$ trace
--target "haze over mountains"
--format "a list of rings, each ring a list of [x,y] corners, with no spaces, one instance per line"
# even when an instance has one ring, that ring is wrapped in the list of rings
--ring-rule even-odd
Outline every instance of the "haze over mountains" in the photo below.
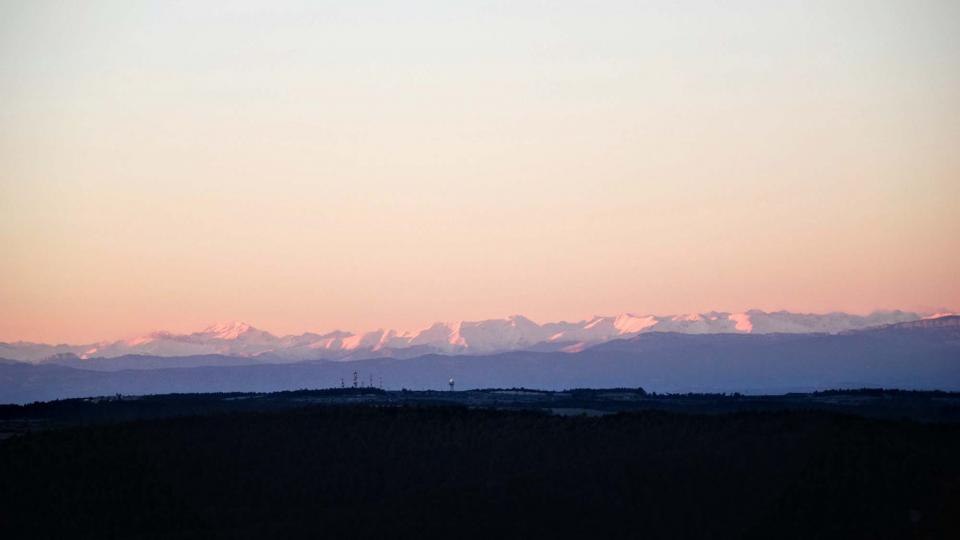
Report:
[[[176,334],[160,331],[133,339],[78,345],[54,345],[24,342],[0,343],[0,357],[18,361],[63,363],[71,359],[116,358],[131,355],[162,357],[181,357],[203,355],[220,355],[276,362],[308,360],[355,360],[377,357],[407,358],[431,353],[480,355],[522,350],[576,352],[607,341],[655,332],[671,332],[685,334],[764,334],[837,333],[897,323],[922,320],[944,314],[922,314],[900,311],[879,311],[865,316],[843,313],[811,314],[750,310],[742,313],[714,312],[664,316],[624,314],[613,316],[598,316],[578,322],[555,322],[540,324],[520,315],[499,319],[434,324],[418,331],[379,330],[363,333],[341,331],[278,336],[240,322],[218,324],[190,334]]]
[[[840,388],[878,387],[929,390],[960,390],[960,316],[946,316],[838,333],[706,333],[642,332],[596,344],[578,352],[524,350],[487,354],[427,354],[404,357],[379,356],[347,362],[334,360],[280,361],[270,355],[250,356],[207,355],[172,357],[134,355],[111,358],[81,359],[73,355],[54,357],[36,364],[0,360],[0,403],[120,394],[129,395],[205,392],[266,392],[358,384],[380,386],[389,389],[446,389],[448,378],[455,378],[457,389],[526,387],[544,389],[640,387],[657,392],[732,392],[773,394]]]

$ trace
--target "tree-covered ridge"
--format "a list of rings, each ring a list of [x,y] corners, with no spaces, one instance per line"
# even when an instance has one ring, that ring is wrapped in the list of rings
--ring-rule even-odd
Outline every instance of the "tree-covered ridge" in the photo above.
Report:
[[[459,407],[312,407],[280,411],[231,413],[52,430],[15,437],[0,444],[0,511],[9,537],[131,537],[154,538],[262,537],[397,538],[432,537],[539,538],[547,537],[620,538],[946,538],[960,526],[960,429],[954,424],[925,424],[903,421],[882,421],[817,412],[743,412],[734,414],[698,415],[651,411],[595,417],[563,417],[535,411],[470,409]]]

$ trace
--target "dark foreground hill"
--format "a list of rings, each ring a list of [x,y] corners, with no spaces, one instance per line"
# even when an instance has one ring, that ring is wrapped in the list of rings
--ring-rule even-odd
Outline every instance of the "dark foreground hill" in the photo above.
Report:
[[[0,517],[6,538],[639,538],[955,538],[960,524],[960,434],[957,425],[872,420],[823,412],[745,412],[710,416],[651,411],[592,417],[564,417],[532,411],[501,411],[446,407],[313,407],[300,409],[196,416],[51,430],[0,441]]]

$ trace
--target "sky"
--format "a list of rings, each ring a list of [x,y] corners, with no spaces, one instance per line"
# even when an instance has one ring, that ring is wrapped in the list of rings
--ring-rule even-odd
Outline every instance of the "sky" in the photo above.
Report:
[[[424,2],[61,2],[0,0],[0,341],[83,342],[133,336],[158,329],[187,333],[221,320],[242,320],[277,333],[424,327],[432,321],[493,318],[520,313],[541,322],[627,312],[665,314],[711,310],[780,309],[809,312],[960,308],[960,1],[944,1]]]

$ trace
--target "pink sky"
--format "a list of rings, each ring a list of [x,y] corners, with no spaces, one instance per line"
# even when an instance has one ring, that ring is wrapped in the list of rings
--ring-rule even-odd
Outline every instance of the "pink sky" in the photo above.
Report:
[[[0,339],[79,342],[131,336],[155,329],[190,332],[216,321],[240,319],[280,334],[328,329],[417,328],[436,320],[479,319],[522,313],[542,322],[624,312],[657,313],[750,309],[806,311],[960,308],[960,8],[956,2],[856,4],[830,1],[794,7],[745,2],[740,10],[624,4],[589,9],[558,3],[549,13],[529,6],[492,9],[488,4],[430,3],[399,7],[372,2],[334,9],[279,2],[273,7],[87,3],[84,7],[35,2],[0,5]]]

